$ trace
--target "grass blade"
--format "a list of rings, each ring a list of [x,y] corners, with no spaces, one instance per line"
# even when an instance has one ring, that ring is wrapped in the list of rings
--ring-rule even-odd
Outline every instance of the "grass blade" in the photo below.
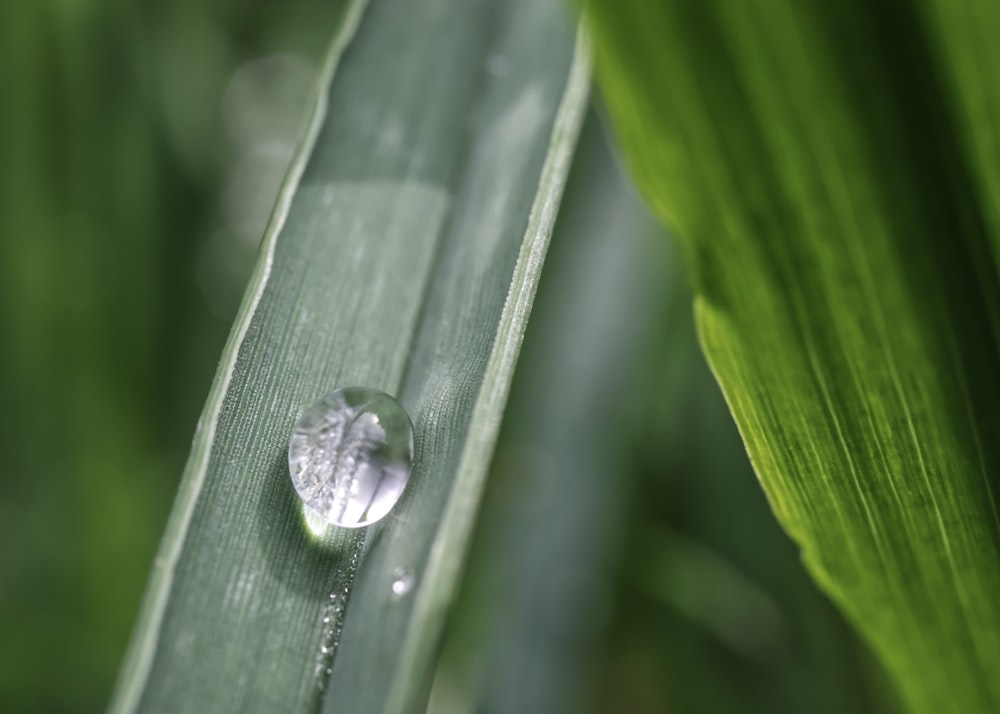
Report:
[[[1000,706],[1000,611],[995,604],[1000,585],[1000,533],[995,504],[1000,446],[994,437],[1000,418],[997,323],[1000,295],[991,254],[991,193],[974,169],[984,158],[964,151],[940,77],[941,58],[924,21],[911,3],[657,3],[588,1],[595,38],[599,76],[633,169],[654,206],[681,241],[697,291],[696,312],[702,345],[730,406],[773,509],[801,549],[809,570],[884,658],[913,712],[990,712]],[[996,95],[984,82],[976,88],[985,97]]]
[[[427,0],[421,3],[375,0],[353,3],[324,73],[324,88],[304,146],[282,191],[258,264],[205,410],[112,708],[117,711],[298,711],[322,707],[338,711],[408,711],[426,695],[433,653],[468,535],[586,100],[588,71],[559,3],[522,0],[497,6],[484,0]],[[334,386],[366,385],[396,394],[415,420],[418,462],[404,498],[383,522],[362,532],[333,531],[320,542],[306,535],[287,476],[286,443],[298,409]],[[414,589],[402,600],[392,598],[391,582],[398,567],[412,573]]]

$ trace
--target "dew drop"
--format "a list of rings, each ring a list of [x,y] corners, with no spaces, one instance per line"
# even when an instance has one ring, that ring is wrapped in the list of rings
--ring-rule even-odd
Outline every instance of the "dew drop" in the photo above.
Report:
[[[333,391],[307,407],[296,423],[289,443],[289,466],[292,482],[307,511],[329,524],[347,527],[360,527],[376,522],[387,514],[398,500],[410,476],[413,456],[413,430],[410,418],[401,405],[387,394],[369,388],[351,387]]]
[[[411,589],[413,584],[413,576],[405,569],[401,567],[397,567],[392,573],[393,579],[391,587],[393,595],[397,599],[402,597],[408,593]]]

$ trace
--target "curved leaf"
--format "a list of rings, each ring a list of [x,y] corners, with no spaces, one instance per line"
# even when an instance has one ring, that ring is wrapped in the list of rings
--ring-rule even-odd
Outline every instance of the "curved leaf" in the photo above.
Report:
[[[809,570],[884,658],[914,712],[990,712],[1000,710],[1000,535],[995,496],[1000,468],[1000,402],[997,271],[991,258],[996,194],[975,167],[996,163],[993,154],[958,130],[941,76],[961,56],[929,40],[930,24],[910,2],[659,2],[591,0],[586,4],[595,36],[598,75],[634,171],[653,205],[681,240],[697,292],[695,305],[700,338],[776,514],[800,547]],[[980,113],[962,118],[977,129],[997,98],[996,81],[970,86],[959,72],[955,81],[979,103]],[[939,30],[952,42],[981,40],[970,25]],[[965,12],[973,3],[927,3],[945,16]],[[977,16],[990,29],[1000,28],[1000,14],[990,6]],[[992,65],[977,65],[985,78]]]

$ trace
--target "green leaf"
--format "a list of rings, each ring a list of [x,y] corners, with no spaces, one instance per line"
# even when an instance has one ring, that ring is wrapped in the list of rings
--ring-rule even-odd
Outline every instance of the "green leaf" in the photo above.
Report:
[[[808,569],[882,656],[913,712],[990,712],[1000,710],[1000,535],[995,502],[1000,455],[999,288],[990,245],[998,245],[996,158],[990,108],[1000,105],[987,46],[1000,28],[1000,11],[982,3],[973,23],[969,3],[768,2],[708,3],[587,0],[599,80],[633,171],[657,212],[677,234],[694,284],[699,335],[776,515],[801,548]]]
[[[112,711],[406,711],[419,708],[428,688],[445,609],[451,600],[587,97],[587,65],[559,1],[428,0],[420,3],[376,1],[352,3],[321,77],[321,91],[303,143],[283,187],[251,281],[205,409],[116,692]],[[303,523],[288,476],[286,450],[298,409],[336,386],[367,385],[397,395],[414,419],[417,451],[414,474],[397,508],[379,524],[361,531],[337,530],[312,538]],[[404,597],[393,597],[392,583],[398,568],[409,572],[415,584]]]

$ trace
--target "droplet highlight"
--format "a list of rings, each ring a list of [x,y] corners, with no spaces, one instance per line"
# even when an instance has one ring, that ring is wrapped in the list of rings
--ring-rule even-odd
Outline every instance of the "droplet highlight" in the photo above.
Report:
[[[403,407],[392,397],[380,391],[362,387],[349,387],[330,392],[306,408],[295,424],[289,443],[289,468],[292,482],[308,514],[329,524],[347,527],[361,527],[378,521],[388,513],[399,499],[412,471],[413,451],[413,429],[411,420]]]

